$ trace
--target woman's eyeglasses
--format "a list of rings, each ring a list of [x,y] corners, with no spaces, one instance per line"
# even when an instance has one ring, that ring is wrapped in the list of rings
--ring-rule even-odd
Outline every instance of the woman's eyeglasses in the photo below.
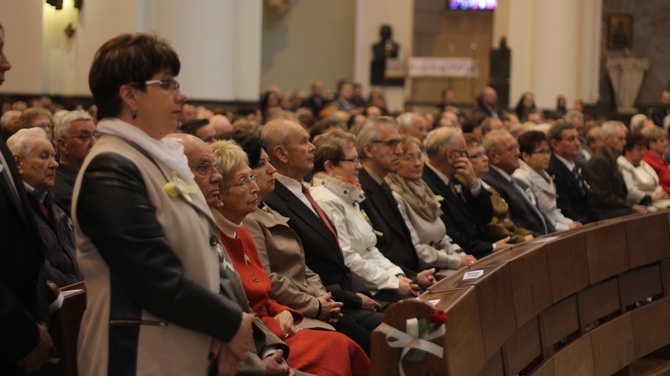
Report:
[[[240,183],[232,184],[222,184],[221,183],[222,187],[228,188],[235,187],[244,187],[248,189],[250,188],[251,184],[251,182],[257,182],[258,178],[259,177],[255,174],[251,174],[247,177],[243,177],[240,181]]]
[[[180,84],[177,80],[171,79],[169,80],[151,80],[143,82],[134,82],[129,84],[132,85],[158,85],[163,89],[167,91],[170,90],[176,90],[180,88]]]

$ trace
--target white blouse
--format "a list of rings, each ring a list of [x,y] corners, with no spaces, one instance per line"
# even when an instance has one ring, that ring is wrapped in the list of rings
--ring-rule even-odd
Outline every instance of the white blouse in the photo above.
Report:
[[[310,190],[311,195],[334,225],[337,232],[344,259],[345,265],[358,277],[362,280],[366,288],[372,291],[387,289],[397,289],[399,285],[399,279],[397,275],[404,274],[401,268],[392,263],[376,247],[376,236],[372,227],[360,209],[359,205],[365,198],[364,191],[342,180],[328,176],[324,179],[316,175],[313,180],[314,185]]]
[[[513,176],[516,180],[529,187],[533,193],[536,199],[536,205],[541,212],[551,221],[557,231],[567,230],[574,220],[565,217],[557,206],[557,195],[555,186],[551,178],[546,171],[537,172],[524,162],[520,160],[520,167],[514,171]]]

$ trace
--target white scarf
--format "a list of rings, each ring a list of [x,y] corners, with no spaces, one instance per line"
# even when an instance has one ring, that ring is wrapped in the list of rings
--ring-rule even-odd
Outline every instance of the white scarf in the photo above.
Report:
[[[175,171],[182,180],[188,184],[195,184],[194,176],[188,165],[188,160],[184,153],[183,145],[178,142],[168,139],[156,140],[137,127],[123,121],[117,118],[104,118],[97,124],[97,131],[102,135],[113,135],[137,146],[151,156],[157,163],[159,162],[165,165],[171,170]]]

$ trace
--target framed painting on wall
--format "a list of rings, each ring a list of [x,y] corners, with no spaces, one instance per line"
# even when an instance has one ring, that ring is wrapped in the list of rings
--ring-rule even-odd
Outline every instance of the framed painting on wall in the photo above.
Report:
[[[623,49],[625,48],[632,49],[633,30],[632,25],[632,15],[624,14],[610,14],[608,18],[607,45],[608,49]]]

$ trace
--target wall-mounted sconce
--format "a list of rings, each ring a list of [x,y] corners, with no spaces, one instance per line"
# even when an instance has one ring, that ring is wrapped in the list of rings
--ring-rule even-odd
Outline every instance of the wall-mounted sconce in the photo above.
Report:
[[[68,38],[69,39],[73,37],[76,32],[76,28],[74,27],[72,23],[68,23],[67,27],[64,30]]]

